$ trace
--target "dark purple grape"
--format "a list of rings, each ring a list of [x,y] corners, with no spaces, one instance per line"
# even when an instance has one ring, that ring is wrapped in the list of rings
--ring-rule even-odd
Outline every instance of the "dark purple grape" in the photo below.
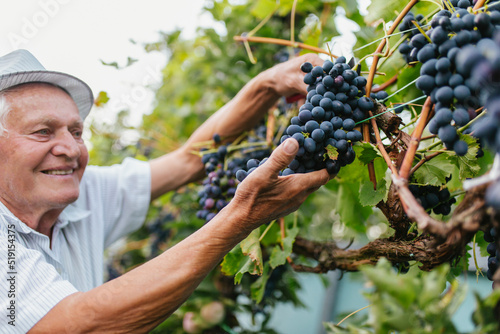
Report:
[[[321,143],[325,138],[325,132],[319,128],[314,130],[313,131],[311,134],[311,138],[318,143]]]
[[[322,76],[324,74],[322,66],[315,66],[311,71],[312,76],[316,78]]]
[[[453,119],[455,123],[456,126],[463,126],[467,124],[470,120],[469,114],[466,110],[462,108],[458,108],[453,111]]]
[[[329,60],[325,60],[325,62],[324,62],[322,67],[324,72],[327,73],[329,73],[332,69],[334,65],[334,63]]]
[[[468,149],[468,146],[466,142],[462,140],[457,140],[453,145],[453,149],[458,156],[463,156],[467,153]]]
[[[438,133],[439,138],[446,144],[450,144],[454,143],[457,138],[457,134],[456,130],[453,126],[449,125],[445,125],[445,126],[439,128]]]
[[[300,68],[304,73],[309,73],[313,69],[313,65],[310,62],[306,62],[302,64]]]

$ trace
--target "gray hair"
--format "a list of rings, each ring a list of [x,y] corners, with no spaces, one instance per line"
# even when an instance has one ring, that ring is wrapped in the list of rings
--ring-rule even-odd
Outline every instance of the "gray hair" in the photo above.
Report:
[[[8,115],[11,110],[11,107],[5,95],[5,92],[0,92],[0,136],[5,136],[8,131],[6,128],[6,120]]]

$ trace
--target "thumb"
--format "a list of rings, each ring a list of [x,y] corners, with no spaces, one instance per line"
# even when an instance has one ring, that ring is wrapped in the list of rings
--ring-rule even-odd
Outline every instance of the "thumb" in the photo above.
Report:
[[[266,162],[262,167],[266,166],[265,167],[268,172],[275,176],[283,169],[286,168],[295,157],[299,148],[299,144],[296,140],[292,138],[288,138],[280,145],[274,150],[269,158]]]

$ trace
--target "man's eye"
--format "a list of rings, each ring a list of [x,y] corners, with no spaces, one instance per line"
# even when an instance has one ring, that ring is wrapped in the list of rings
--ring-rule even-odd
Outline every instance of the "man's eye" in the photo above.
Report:
[[[37,131],[36,130],[36,134],[44,135],[48,135],[50,133],[48,129],[42,129]]]

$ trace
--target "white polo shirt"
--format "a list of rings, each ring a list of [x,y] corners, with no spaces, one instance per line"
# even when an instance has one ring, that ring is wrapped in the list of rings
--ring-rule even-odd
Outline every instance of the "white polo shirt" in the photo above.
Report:
[[[121,164],[108,167],[88,166],[81,181],[79,198],[62,212],[53,229],[52,249],[48,238],[19,221],[0,201],[0,333],[25,333],[31,328],[52,308],[65,297],[77,291],[86,291],[103,284],[103,253],[105,248],[120,238],[138,229],[143,223],[149,206],[151,180],[149,163],[128,158]]]

